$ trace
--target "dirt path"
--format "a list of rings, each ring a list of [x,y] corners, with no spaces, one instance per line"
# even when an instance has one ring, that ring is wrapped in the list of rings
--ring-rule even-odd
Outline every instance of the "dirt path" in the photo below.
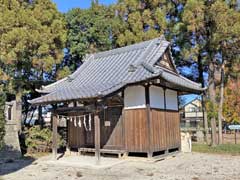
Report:
[[[153,163],[152,162],[134,161],[124,161],[124,162],[111,167],[98,169],[86,168],[81,168],[59,165],[56,163],[49,165],[43,157],[36,161],[27,163],[26,161],[4,163],[0,165],[0,173],[3,174],[2,178],[8,180],[54,180],[58,179],[65,180],[63,179],[72,180],[76,179],[87,180],[127,180],[131,179],[135,180],[157,180],[161,179],[168,180],[240,180],[240,156],[211,155],[207,154],[194,153],[190,154],[178,154],[176,157]],[[27,165],[23,168],[15,167],[24,162]]]

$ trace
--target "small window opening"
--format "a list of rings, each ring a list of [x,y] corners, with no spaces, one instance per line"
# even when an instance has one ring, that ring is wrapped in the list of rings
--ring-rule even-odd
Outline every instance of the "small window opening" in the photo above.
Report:
[[[8,115],[7,120],[11,120],[12,119],[11,115],[12,111],[12,107],[10,106],[9,105],[7,112],[7,117]]]

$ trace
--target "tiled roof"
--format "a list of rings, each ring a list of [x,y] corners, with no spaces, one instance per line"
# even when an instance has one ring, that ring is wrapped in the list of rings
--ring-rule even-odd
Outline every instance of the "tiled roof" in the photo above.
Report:
[[[195,92],[203,90],[200,85],[189,80],[183,77],[178,74],[169,72],[165,69],[154,66],[154,65],[164,53],[169,46],[169,41],[168,43],[162,35],[161,37],[148,41],[104,52],[97,53],[88,56],[83,64],[71,75],[61,80],[42,88],[41,92],[47,94],[39,98],[31,100],[30,103],[35,104],[41,104],[74,100],[100,97],[105,96],[120,89],[128,84],[135,83],[149,79],[159,77],[164,79],[169,82]]]

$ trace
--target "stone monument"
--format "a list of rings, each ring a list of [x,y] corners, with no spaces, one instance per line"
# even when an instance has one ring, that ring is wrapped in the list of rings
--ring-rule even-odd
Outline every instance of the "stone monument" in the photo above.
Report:
[[[185,153],[188,153],[192,151],[192,147],[191,136],[188,132],[185,133],[181,132],[181,151]]]
[[[5,143],[4,147],[1,151],[0,154],[0,158],[17,158],[21,157],[21,150],[19,140],[19,131],[20,133],[19,120],[15,117],[19,117],[18,113],[22,113],[18,111],[17,105],[16,101],[12,101],[10,102],[6,102],[5,107],[5,120],[6,118],[5,126],[5,130],[4,143]]]

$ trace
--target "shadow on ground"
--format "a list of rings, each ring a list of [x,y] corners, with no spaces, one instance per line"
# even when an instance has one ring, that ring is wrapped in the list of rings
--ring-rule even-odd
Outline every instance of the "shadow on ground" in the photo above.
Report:
[[[21,152],[18,151],[13,149],[10,147],[4,147],[4,149],[0,151],[0,176],[15,172],[32,164],[34,164],[35,159],[31,157],[26,157],[21,155]]]

